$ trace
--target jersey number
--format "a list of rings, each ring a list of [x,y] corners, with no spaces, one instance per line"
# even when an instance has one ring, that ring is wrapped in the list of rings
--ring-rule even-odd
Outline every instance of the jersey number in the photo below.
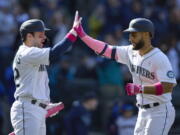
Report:
[[[19,87],[20,85],[18,80],[20,76],[19,72],[17,68],[14,68],[14,72],[15,76],[14,76],[16,87]]]

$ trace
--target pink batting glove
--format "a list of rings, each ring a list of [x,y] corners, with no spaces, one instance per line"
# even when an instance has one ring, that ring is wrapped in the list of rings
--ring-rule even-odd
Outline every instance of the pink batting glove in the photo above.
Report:
[[[86,34],[84,31],[81,23],[82,17],[79,16],[79,14],[77,14],[78,18],[77,20],[79,20],[77,22],[79,23],[75,23],[77,24],[73,25],[73,29],[75,30],[80,38],[83,38]]]
[[[80,26],[74,27],[74,28],[80,38],[84,38],[82,37],[86,36],[86,33],[85,33],[81,24],[78,25]]]
[[[16,135],[14,134],[16,133],[12,132],[7,135]]]
[[[51,104],[53,103],[48,104],[47,109],[46,119],[48,117],[56,116],[55,115],[59,113],[59,111],[60,111],[64,108],[64,104],[61,102],[57,103]]]
[[[137,85],[132,83],[128,83],[125,88],[128,95],[131,96],[135,95],[139,93],[142,93],[142,86],[141,85]]]

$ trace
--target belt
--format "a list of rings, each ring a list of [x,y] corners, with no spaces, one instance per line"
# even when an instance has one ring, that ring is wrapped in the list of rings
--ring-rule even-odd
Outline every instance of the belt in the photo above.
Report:
[[[34,104],[35,106],[35,104],[39,106],[44,109],[48,106],[47,105],[43,103],[39,102],[37,101],[39,100],[33,99],[28,100],[32,103],[30,104]],[[17,97],[16,100],[19,100],[20,98],[21,97]]]
[[[137,104],[138,107],[145,109],[147,109],[158,106],[161,104],[157,102],[155,103],[154,103],[143,105]]]
[[[32,100],[31,101],[32,104],[36,104],[44,109],[48,106],[47,105],[43,103],[37,103],[37,100],[34,99]]]

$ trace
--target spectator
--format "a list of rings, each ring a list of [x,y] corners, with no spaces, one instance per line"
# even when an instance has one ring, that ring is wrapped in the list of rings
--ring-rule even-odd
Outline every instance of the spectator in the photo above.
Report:
[[[3,113],[2,115],[3,111],[2,113],[2,108],[0,104],[0,134],[2,135],[3,133],[3,127],[4,129],[3,124],[4,126],[3,117]]]
[[[52,65],[50,69],[49,70],[49,74],[50,84],[49,82],[50,87],[54,90],[51,92],[51,96],[54,101],[54,102],[59,101],[59,95],[61,95],[62,100],[67,103],[68,102],[72,101],[71,96],[73,96],[73,91],[72,91],[69,89],[68,88],[69,83],[67,82],[74,80],[75,69],[72,65],[71,67],[71,62],[70,57],[66,56],[65,56],[61,58],[60,62],[59,62],[56,64]]]
[[[10,11],[10,5],[8,4],[6,5],[0,5],[0,42],[1,40],[0,44],[1,52],[3,51],[7,51],[11,49],[15,40],[15,35],[17,34],[15,34],[17,26],[16,28],[16,24],[15,19],[14,17]]]
[[[118,131],[118,135],[132,135],[134,134],[134,130],[137,118],[138,117],[134,115],[134,106],[133,106],[130,104],[123,104],[122,108],[121,109],[122,113],[123,114],[118,117],[117,118],[116,123]]]
[[[105,20],[105,11],[104,6],[103,4],[99,4],[92,13],[89,18],[89,22],[90,34],[95,37],[97,37],[100,33],[101,35],[102,30],[104,26]]]
[[[96,95],[93,93],[86,93],[83,98],[82,101],[78,102],[79,101],[75,102],[74,103],[71,109],[67,114],[65,118],[65,127],[67,135],[88,135],[90,130],[91,122],[92,120],[91,111],[95,110],[97,108],[98,102]]]
[[[168,50],[167,55],[172,65],[173,70],[175,74],[177,80],[179,80],[180,79],[180,75],[179,70],[180,60],[177,47],[177,39],[175,35],[173,34],[169,37],[170,43],[169,44],[170,46]]]
[[[107,2],[105,2],[105,7],[106,23],[106,29],[111,30],[111,27],[115,25],[120,23],[123,18],[122,19],[123,15],[122,16],[123,12],[121,11],[122,9],[122,2],[118,0],[107,0]],[[107,32],[109,32],[108,30]]]
[[[38,7],[31,7],[29,11],[29,15],[31,19],[41,19],[41,15],[40,10]]]
[[[54,44],[58,42],[59,40],[63,39],[64,35],[65,37],[65,33],[67,33],[68,29],[67,24],[65,24],[65,17],[62,12],[63,11],[58,10],[53,14],[52,19],[52,23],[54,31],[55,29],[56,34],[53,40],[53,42]]]

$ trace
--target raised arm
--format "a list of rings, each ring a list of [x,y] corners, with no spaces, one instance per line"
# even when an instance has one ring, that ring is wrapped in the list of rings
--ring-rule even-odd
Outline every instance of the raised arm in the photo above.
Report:
[[[76,28],[77,24],[78,26],[81,20],[79,19],[82,19],[78,17],[78,13],[77,10],[75,16],[73,26],[69,33],[67,33],[67,34],[64,38],[64,39],[60,41],[55,45],[54,46],[54,47],[50,49],[50,53],[49,57],[50,63],[52,63],[58,60],[59,56],[64,54],[71,45],[75,42],[77,38],[77,34],[74,28],[75,26]]]
[[[85,33],[81,24],[81,23],[75,27],[74,28],[78,35],[84,43],[98,54],[104,56],[108,58],[115,59],[117,59],[116,50],[116,48],[102,41],[97,40],[91,37]]]

